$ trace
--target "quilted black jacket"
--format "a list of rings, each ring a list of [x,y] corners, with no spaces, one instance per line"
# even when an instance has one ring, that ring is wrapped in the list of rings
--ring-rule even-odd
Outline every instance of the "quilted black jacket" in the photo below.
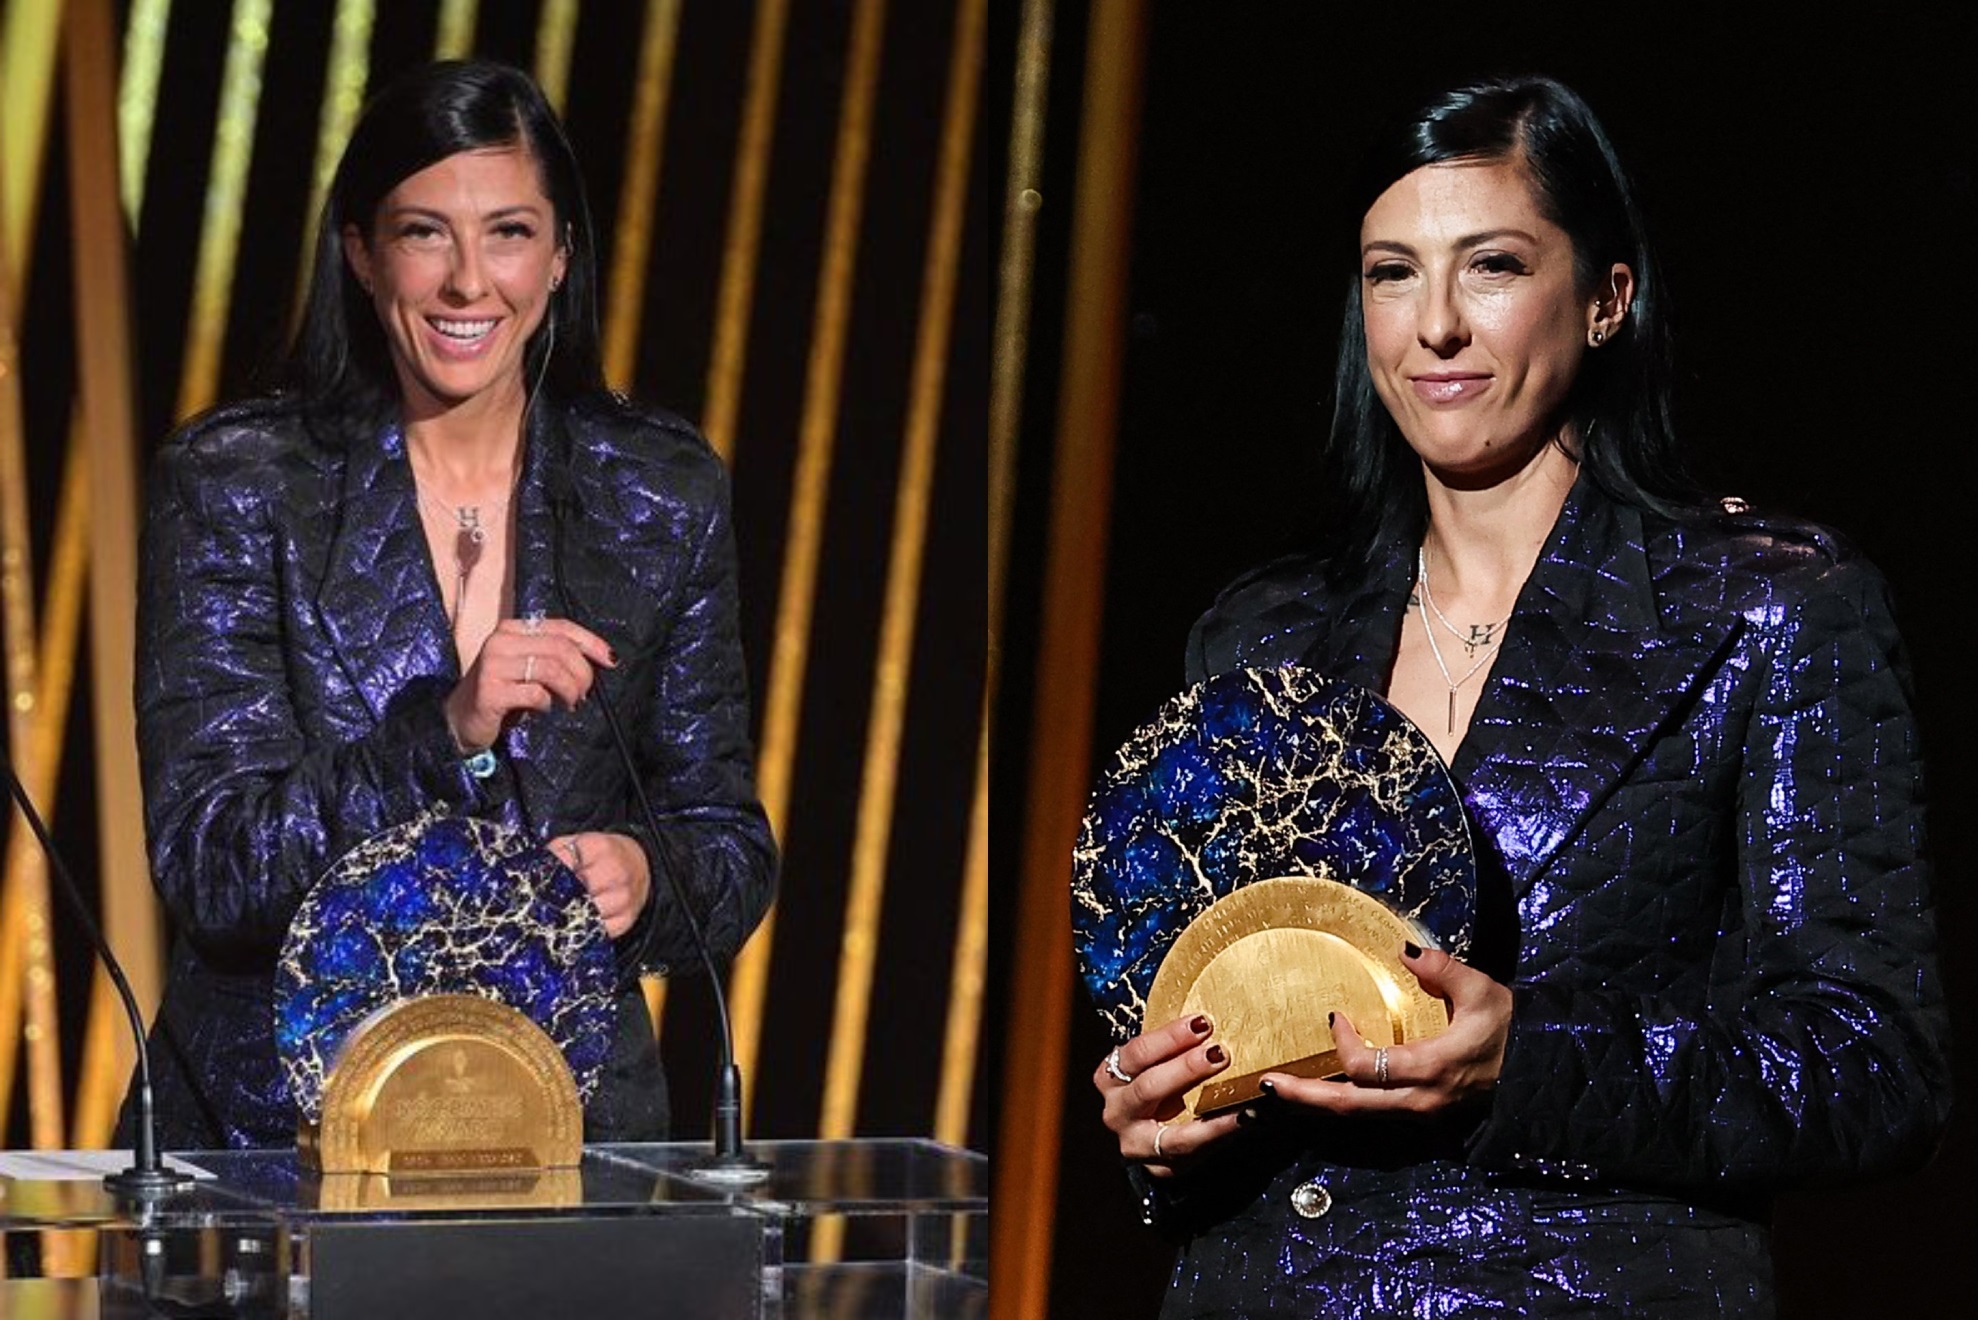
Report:
[[[1248,1131],[1183,1181],[1168,1214],[1187,1237],[1165,1316],[1313,1315],[1767,1315],[1773,1306],[1765,1216],[1772,1191],[1904,1171],[1928,1159],[1951,1109],[1943,995],[1934,964],[1919,759],[1900,644],[1878,573],[1821,529],[1774,519],[1714,517],[1678,524],[1611,503],[1585,479],[1577,484],[1527,584],[1452,770],[1471,818],[1482,871],[1478,964],[1513,986],[1515,1007],[1503,1074],[1488,1107],[1427,1126],[1283,1117]],[[1284,561],[1237,582],[1195,628],[1188,648],[1191,681],[1235,667],[1295,663],[1384,691],[1413,574],[1413,547],[1395,545],[1360,588],[1331,593],[1315,560]]]
[[[296,1118],[274,1058],[270,996],[272,965],[289,919],[316,876],[355,842],[437,805],[510,823],[540,839],[578,830],[613,830],[641,839],[654,879],[648,909],[618,946],[623,974],[617,1045],[585,1114],[587,1139],[659,1138],[666,1130],[665,1088],[635,973],[695,965],[687,929],[659,868],[670,867],[686,880],[718,957],[736,950],[772,897],[776,854],[754,788],[725,471],[705,442],[681,420],[603,399],[577,406],[538,401],[516,496],[514,612],[564,616],[552,579],[546,476],[554,462],[568,465],[565,576],[577,619],[615,647],[620,667],[605,676],[662,825],[657,840],[634,822],[629,783],[596,706],[533,716],[505,733],[496,774],[477,781],[456,753],[440,704],[460,673],[401,438],[391,423],[308,426],[296,411],[267,401],[220,410],[164,445],[152,473],[142,553],[136,708],[152,874],[176,931],[167,985],[151,1038],[164,1142],[175,1148],[292,1145]]]

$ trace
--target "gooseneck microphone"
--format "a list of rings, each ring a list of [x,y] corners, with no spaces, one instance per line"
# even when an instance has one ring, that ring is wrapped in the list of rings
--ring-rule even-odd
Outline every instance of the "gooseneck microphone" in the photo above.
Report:
[[[613,705],[600,683],[595,683],[588,697],[599,707],[632,787],[641,819],[653,841],[652,862],[662,872],[686,922],[699,959],[709,979],[718,1019],[721,1054],[713,1116],[713,1155],[695,1171],[709,1181],[744,1186],[768,1179],[769,1168],[749,1155],[742,1139],[742,1081],[734,1052],[731,1019],[719,971],[687,888],[668,858],[659,821]],[[546,492],[552,517],[551,557],[553,581],[566,618],[575,619],[576,613],[564,573],[564,542],[568,514],[577,508],[564,453],[547,455]]]
[[[103,1178],[105,1187],[119,1197],[142,1202],[162,1198],[192,1182],[189,1176],[165,1166],[157,1145],[152,1086],[145,1027],[139,1006],[118,960],[93,917],[84,898],[8,758],[0,752],[0,772],[4,772],[8,788],[55,873],[59,888],[111,977],[129,1019],[134,1040],[138,1070],[137,1115],[133,1166]]]

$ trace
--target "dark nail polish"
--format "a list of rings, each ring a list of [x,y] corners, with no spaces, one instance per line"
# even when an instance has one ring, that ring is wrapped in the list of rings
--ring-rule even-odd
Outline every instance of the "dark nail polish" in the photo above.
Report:
[[[1336,1014],[1331,1010],[1328,1015],[1328,1023],[1330,1030],[1334,1029]]]
[[[1192,1032],[1199,1035],[1206,1034],[1210,1029],[1210,1021],[1206,1015],[1199,1014],[1192,1019],[1189,1025]]]
[[[1213,1045],[1206,1051],[1206,1058],[1212,1065],[1222,1065],[1226,1059],[1226,1053],[1221,1045]]]
[[[1419,946],[1412,942],[1405,941],[1404,952],[1406,957],[1413,959],[1420,957],[1422,950]]]
[[[1238,1112],[1236,1120],[1239,1126],[1247,1126],[1256,1122],[1260,1116],[1256,1108],[1247,1106]]]
[[[1261,1079],[1258,1084],[1263,1094],[1273,1097],[1277,1095],[1275,1082],[1269,1079]]]

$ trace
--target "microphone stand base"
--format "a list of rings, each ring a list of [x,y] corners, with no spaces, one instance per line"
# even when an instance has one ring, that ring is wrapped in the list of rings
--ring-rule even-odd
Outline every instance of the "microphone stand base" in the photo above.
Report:
[[[745,1154],[724,1156],[714,1156],[690,1166],[685,1175],[693,1180],[728,1188],[741,1188],[757,1186],[768,1181],[771,1174],[771,1166],[752,1159]]]
[[[120,1172],[104,1176],[103,1185],[116,1197],[134,1201],[147,1201],[160,1199],[180,1191],[191,1185],[194,1179],[189,1175],[168,1167],[146,1170],[134,1166]]]

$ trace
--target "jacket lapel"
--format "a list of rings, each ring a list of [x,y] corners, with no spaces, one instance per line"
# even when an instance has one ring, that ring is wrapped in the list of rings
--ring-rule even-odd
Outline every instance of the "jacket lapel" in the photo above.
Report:
[[[383,718],[395,696],[414,679],[458,676],[444,607],[416,509],[416,497],[399,429],[390,426],[377,430],[353,431],[345,443],[339,515],[315,603],[320,621],[333,644],[339,664],[375,720]]]
[[[1301,658],[1301,665],[1380,693],[1386,693],[1395,656],[1398,629],[1413,577],[1413,552],[1398,543],[1377,559],[1360,585],[1344,595],[1332,608],[1325,628]]]
[[[1738,620],[1724,617],[1691,627],[1662,618],[1639,513],[1608,501],[1585,477],[1578,481],[1516,604],[1510,629],[1452,769],[1475,818],[1497,844],[1517,896],[1523,895],[1533,877],[1630,771],[1733,637]]]

